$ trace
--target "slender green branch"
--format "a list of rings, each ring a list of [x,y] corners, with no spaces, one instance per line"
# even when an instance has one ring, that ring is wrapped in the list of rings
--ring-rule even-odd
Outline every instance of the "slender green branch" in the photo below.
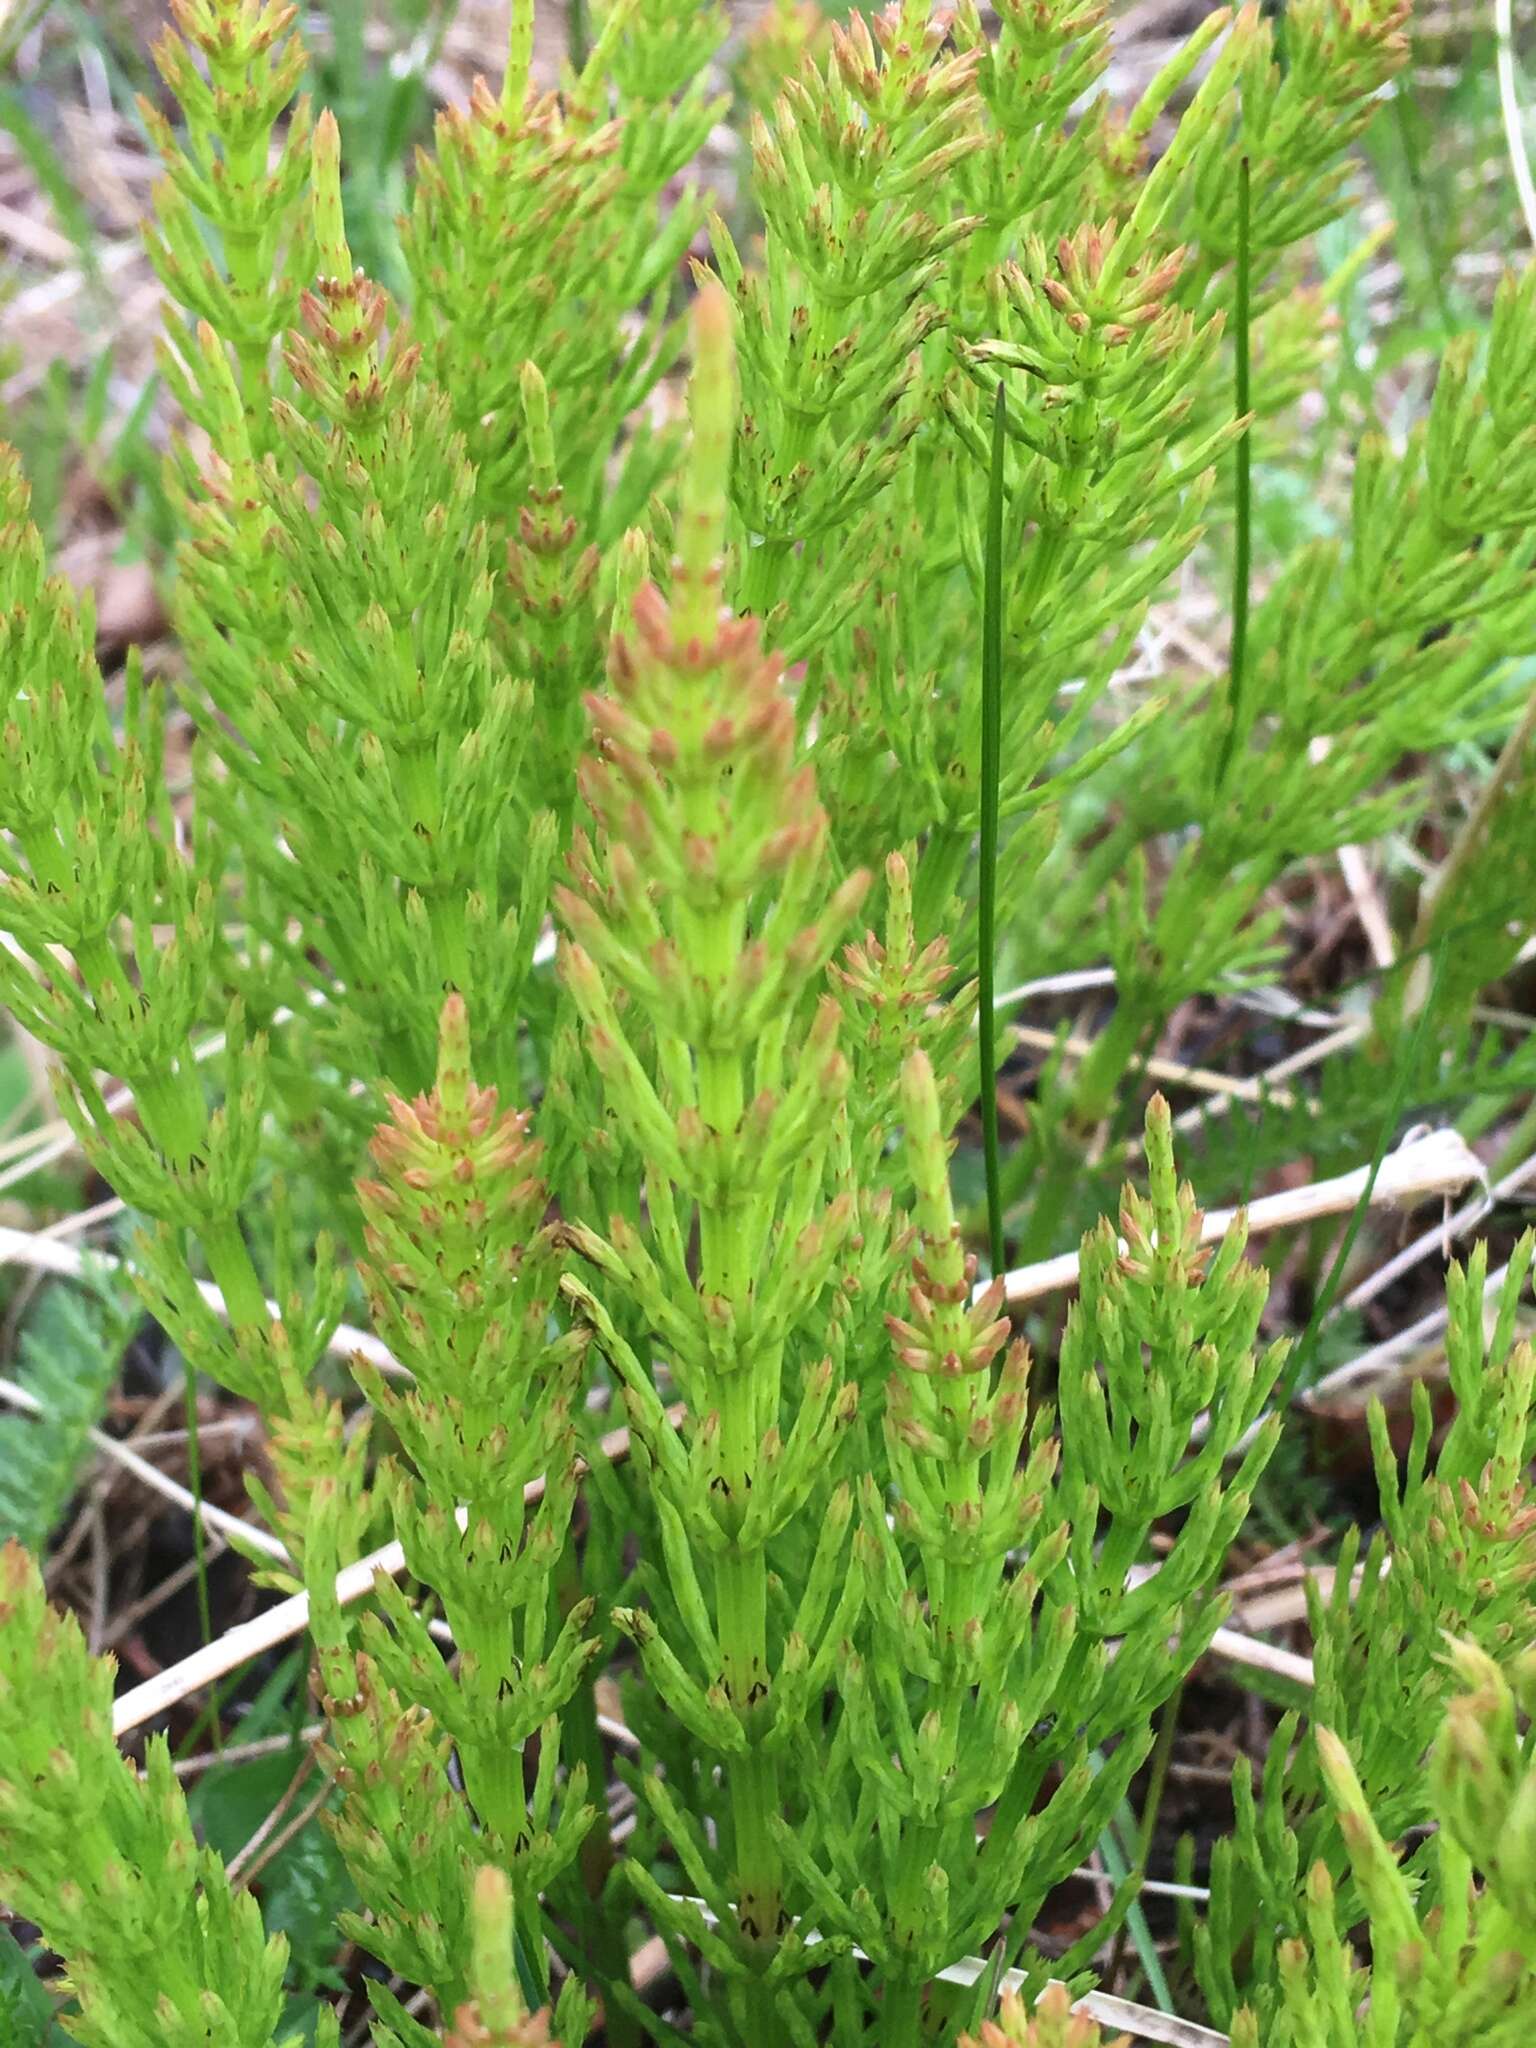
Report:
[[[981,721],[981,795],[978,942],[978,997],[979,1085],[985,1157],[990,1262],[993,1273],[1004,1271],[1003,1200],[1000,1169],[997,1091],[995,972],[997,883],[1001,769],[1001,715],[1003,616],[1002,561],[1006,390],[999,380],[994,405],[987,513],[983,626]]]
[[[1250,602],[1252,489],[1250,412],[1251,408],[1251,170],[1246,154],[1238,165],[1238,222],[1235,291],[1235,417],[1244,425],[1234,448],[1235,478],[1234,559],[1231,638],[1229,661],[1229,715],[1215,782],[1219,794],[1224,788],[1240,737],[1244,706]]]

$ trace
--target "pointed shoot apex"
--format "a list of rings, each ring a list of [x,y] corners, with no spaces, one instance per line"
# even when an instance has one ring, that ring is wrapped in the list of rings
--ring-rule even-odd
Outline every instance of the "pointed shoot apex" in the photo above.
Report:
[[[688,392],[693,444],[682,481],[676,601],[676,629],[681,643],[695,636],[711,642],[717,622],[720,563],[725,543],[730,465],[737,411],[732,304],[723,286],[712,278],[699,293],[693,308],[694,368]]]
[[[321,276],[345,283],[351,280],[354,267],[346,235],[341,195],[339,127],[329,107],[320,114],[314,130],[312,149],[314,224]]]

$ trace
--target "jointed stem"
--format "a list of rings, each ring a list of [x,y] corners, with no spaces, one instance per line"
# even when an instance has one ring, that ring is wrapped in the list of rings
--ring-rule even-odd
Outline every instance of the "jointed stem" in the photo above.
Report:
[[[922,2040],[921,2009],[922,1987],[915,1980],[903,1979],[889,1982],[882,2004],[879,2037],[882,2048],[919,2048]]]
[[[1242,732],[1247,674],[1247,647],[1250,603],[1252,485],[1251,436],[1245,426],[1234,450],[1235,476],[1234,575],[1230,655],[1228,720],[1216,773],[1217,794],[1224,788]],[[1246,422],[1250,409],[1251,342],[1250,329],[1250,163],[1246,155],[1240,160],[1238,183],[1238,242],[1235,281],[1235,323],[1236,362],[1234,403],[1237,418]]]
[[[743,1724],[749,1747],[725,1767],[735,1843],[739,1928],[748,1945],[766,1964],[775,1950],[781,1913],[781,1868],[771,1822],[780,1809],[777,1760],[753,1739],[761,1728],[768,1685],[766,1557],[760,1545],[723,1554],[716,1571],[716,1618],[726,1691]],[[753,1366],[743,1360],[720,1376],[715,1392],[720,1420],[722,1476],[739,1513],[744,1513],[755,1477],[761,1442]],[[751,1285],[750,1204],[727,1197],[700,1215],[701,1280],[704,1293],[734,1302],[744,1299]],[[699,1109],[707,1126],[728,1139],[737,1130],[746,1101],[742,1054],[732,1049],[701,1052],[698,1064]],[[742,942],[740,907],[729,904],[699,923],[697,957],[704,973],[726,973]],[[777,2037],[773,1993],[761,1982],[746,1986],[744,2021],[752,2038],[766,2047]]]

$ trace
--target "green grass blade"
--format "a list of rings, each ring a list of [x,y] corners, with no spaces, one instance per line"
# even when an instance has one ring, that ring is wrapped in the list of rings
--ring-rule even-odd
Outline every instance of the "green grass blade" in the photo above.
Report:
[[[198,1619],[202,1643],[206,1647],[213,1639],[206,1533],[202,1513],[204,1502],[197,1375],[190,1361],[183,1360],[183,1406],[189,1490],[193,1500],[192,1529]],[[214,1750],[222,1749],[222,1715],[220,1687],[216,1678],[209,1685],[210,1731]]]
[[[1002,570],[1006,393],[999,381],[994,407],[985,542],[982,661],[978,978],[979,1084],[984,1146],[990,1264],[994,1275],[1004,1271],[1003,1202],[999,1149],[997,1090],[995,953],[998,849],[1000,807],[1003,610]]]
[[[1124,1926],[1146,1978],[1148,1987],[1159,2009],[1167,2014],[1174,2011],[1171,1993],[1158,1950],[1140,1900],[1134,1900],[1127,1909]],[[1135,1817],[1128,1803],[1122,1801],[1117,1814],[1118,1827],[1113,1823],[1105,1829],[1098,1843],[1106,1874],[1117,1891],[1133,1877],[1132,1866],[1122,1845],[1121,1828],[1125,1831],[1124,1840],[1134,1840],[1136,1835]]]

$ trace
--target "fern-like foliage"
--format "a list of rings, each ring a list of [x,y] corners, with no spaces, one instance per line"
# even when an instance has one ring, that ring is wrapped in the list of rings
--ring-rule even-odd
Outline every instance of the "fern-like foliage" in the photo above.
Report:
[[[1370,1038],[1339,1052],[1317,1069],[1315,1081],[1286,1083],[1286,1093],[1266,1095],[1261,1104],[1222,1113],[1205,1112],[1187,1141],[1209,1198],[1245,1196],[1261,1176],[1299,1158],[1310,1158],[1319,1176],[1346,1169],[1369,1157],[1379,1132],[1383,1104],[1395,1090],[1404,1127],[1418,1120],[1451,1121],[1476,1098],[1516,1099],[1536,1085],[1536,1045],[1491,1027],[1453,1021],[1441,1032],[1439,1007],[1423,1032],[1408,1031],[1387,1054]]]
[[[90,1448],[90,1431],[98,1424],[136,1314],[130,1298],[107,1270],[89,1262],[82,1272],[82,1285],[49,1287],[20,1342],[22,1368],[18,1382],[37,1410],[0,1415],[0,1542],[14,1538],[36,1553],[42,1551],[69,1504]]]

